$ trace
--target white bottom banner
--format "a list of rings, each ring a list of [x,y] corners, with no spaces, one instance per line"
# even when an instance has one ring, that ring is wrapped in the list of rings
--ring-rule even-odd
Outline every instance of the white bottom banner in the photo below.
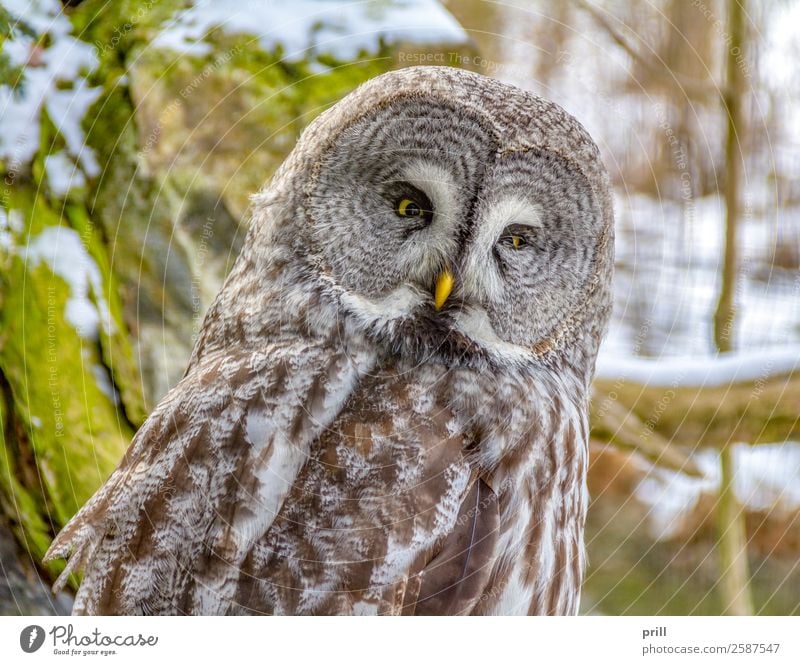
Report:
[[[0,617],[0,663],[34,663],[100,660],[114,663],[181,662],[196,658],[205,663],[218,659],[228,662],[286,662],[296,658],[301,663],[352,664],[484,662],[494,664],[551,662],[555,659],[582,658],[591,663],[671,662],[800,664],[800,617],[609,617],[592,616],[572,618],[502,617],[435,618],[253,617],[212,618]]]

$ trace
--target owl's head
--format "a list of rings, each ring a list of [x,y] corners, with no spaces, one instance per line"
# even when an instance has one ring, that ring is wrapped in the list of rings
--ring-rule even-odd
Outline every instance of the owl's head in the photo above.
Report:
[[[336,303],[338,315],[391,351],[457,364],[484,361],[520,364],[541,362],[556,355],[592,362],[608,318],[613,228],[608,179],[593,141],[577,121],[558,106],[529,93],[468,71],[436,67],[417,67],[385,74],[362,86],[314,121],[268,187],[255,198],[257,228],[248,240],[250,245],[283,246]]]

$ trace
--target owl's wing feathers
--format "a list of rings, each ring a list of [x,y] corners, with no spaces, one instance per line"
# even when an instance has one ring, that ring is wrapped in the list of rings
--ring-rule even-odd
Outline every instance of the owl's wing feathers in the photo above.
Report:
[[[226,611],[226,604],[233,595],[239,566],[254,542],[267,531],[308,455],[308,448],[341,409],[358,378],[372,364],[372,357],[332,352],[329,345],[300,342],[296,339],[257,350],[229,350],[201,362],[166,396],[136,436],[120,467],[54,540],[46,559],[72,556],[60,582],[72,571],[81,568],[87,572],[75,601],[75,613],[120,614],[161,613],[218,613]]]
[[[468,435],[460,432],[448,407],[427,394],[431,382],[382,371],[360,381],[373,359],[331,354],[330,347],[286,344],[263,351],[227,353],[200,363],[166,397],[139,432],[118,470],[55,539],[47,558],[72,556],[64,575],[80,567],[87,571],[73,609],[78,614],[218,614],[235,612],[296,613],[467,614],[480,599],[496,556],[499,515],[496,496],[465,459]]]
[[[242,611],[285,614],[469,614],[485,588],[496,556],[499,516],[496,496],[472,469],[465,455],[469,434],[462,432],[445,400],[437,396],[436,378],[419,375],[440,370],[428,367],[405,373],[384,369],[363,380],[339,416],[312,447],[313,461],[303,468],[270,532],[256,544],[244,564],[237,601]]]
[[[462,505],[455,528],[442,544],[439,553],[429,561],[418,577],[419,590],[414,594],[407,594],[402,613],[421,615],[465,615],[470,613],[481,598],[488,585],[497,554],[500,518],[498,497],[480,476],[474,482]]]

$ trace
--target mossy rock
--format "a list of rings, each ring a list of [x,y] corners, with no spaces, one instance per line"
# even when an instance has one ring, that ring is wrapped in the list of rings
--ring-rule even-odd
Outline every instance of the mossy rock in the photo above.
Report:
[[[3,387],[2,404],[3,444],[0,474],[4,508],[21,540],[37,559],[43,555],[54,532],[83,504],[115,467],[134,430],[126,414],[123,396],[115,387],[114,367],[132,368],[131,348],[123,332],[120,304],[94,257],[103,253],[91,237],[82,237],[32,188],[16,186],[7,215],[20,220],[13,250],[4,256],[0,278],[2,306],[0,310],[0,378]],[[130,411],[141,415],[141,397],[133,394]]]

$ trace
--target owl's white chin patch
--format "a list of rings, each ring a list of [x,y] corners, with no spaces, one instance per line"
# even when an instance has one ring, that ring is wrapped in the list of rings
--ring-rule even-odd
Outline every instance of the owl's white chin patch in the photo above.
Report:
[[[504,341],[498,337],[489,319],[487,312],[481,307],[468,307],[452,314],[452,318],[454,322],[454,328],[492,354],[508,362],[517,363],[526,363],[533,359],[534,355],[528,348]]]
[[[359,327],[368,328],[388,326],[387,330],[391,329],[391,325],[412,315],[415,309],[430,301],[431,295],[412,285],[404,284],[383,297],[375,299],[352,293],[342,293],[341,304],[355,320]],[[453,329],[479,345],[483,349],[498,359],[502,359],[507,364],[527,364],[536,356],[526,347],[507,342],[499,338],[492,325],[484,308],[476,306],[468,306],[458,311],[448,312]]]
[[[396,288],[382,298],[372,299],[362,295],[346,292],[341,295],[341,304],[365,326],[387,323],[410,315],[414,309],[422,304],[429,295],[410,285],[405,284]]]

